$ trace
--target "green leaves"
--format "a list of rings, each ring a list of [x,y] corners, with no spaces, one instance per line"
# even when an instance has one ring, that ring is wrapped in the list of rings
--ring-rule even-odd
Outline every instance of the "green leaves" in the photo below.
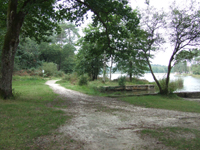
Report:
[[[176,64],[180,62],[182,62],[186,60],[191,61],[194,57],[198,55],[198,50],[196,49],[192,49],[188,51],[187,50],[183,50],[178,53],[175,57],[175,62]]]

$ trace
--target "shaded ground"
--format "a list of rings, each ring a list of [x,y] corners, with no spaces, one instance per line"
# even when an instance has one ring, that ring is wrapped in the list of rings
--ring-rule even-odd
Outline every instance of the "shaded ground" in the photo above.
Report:
[[[78,92],[66,89],[57,84],[55,84],[56,80],[52,80],[45,83],[52,88],[55,93],[59,94],[58,99],[63,99],[67,105],[66,109],[61,109],[68,113],[74,115],[70,122],[66,122],[66,124],[62,126],[56,131],[60,134],[56,136],[53,135],[48,137],[40,137],[37,141],[38,145],[40,145],[41,149],[63,149],[72,150],[76,149],[93,150],[104,150],[102,149],[111,150],[129,150],[136,149],[134,150],[153,149],[173,149],[173,148],[164,146],[163,144],[151,138],[141,136],[140,131],[144,129],[155,129],[159,127],[185,127],[189,128],[200,129],[200,114],[194,113],[187,113],[175,111],[168,110],[137,107],[124,102],[122,102],[112,98],[100,97],[89,96]],[[191,135],[185,135],[188,136],[193,136]]]

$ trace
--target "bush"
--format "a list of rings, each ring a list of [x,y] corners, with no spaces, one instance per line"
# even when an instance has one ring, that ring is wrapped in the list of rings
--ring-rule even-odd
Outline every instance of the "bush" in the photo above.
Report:
[[[55,73],[54,71],[54,76],[57,77],[63,77],[65,73],[62,71],[56,71]]]
[[[42,70],[46,71],[43,73],[47,76],[53,76],[54,74],[57,70],[57,65],[52,62],[49,63],[45,62],[42,64]]]
[[[78,83],[80,86],[85,85],[89,84],[88,83],[88,77],[86,75],[82,75],[82,77],[81,75]]]
[[[177,90],[183,88],[183,79],[180,78],[169,82],[168,88],[170,93],[172,93]],[[159,82],[161,86],[162,89],[164,89],[166,85],[166,79],[164,78],[162,79],[160,79]],[[157,85],[156,83],[155,89],[158,90],[160,89],[158,88]]]
[[[125,86],[126,79],[125,76],[120,76],[122,77],[118,78],[118,82],[119,86]]]
[[[71,74],[66,74],[62,79],[62,80],[69,81],[72,83],[70,84],[75,84],[77,82],[78,78],[77,73],[73,73]]]
[[[170,93],[172,93],[177,90],[183,88],[183,79],[179,78],[175,80],[170,82],[169,85],[169,89]]]

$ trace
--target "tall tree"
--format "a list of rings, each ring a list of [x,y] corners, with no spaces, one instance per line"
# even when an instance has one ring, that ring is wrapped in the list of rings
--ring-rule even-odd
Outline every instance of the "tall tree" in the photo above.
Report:
[[[71,44],[67,44],[63,46],[61,56],[61,60],[60,69],[66,73],[72,73],[74,71],[75,63],[75,54],[76,48]]]
[[[25,41],[20,42],[19,46],[18,46],[15,58],[15,64],[16,62],[19,67],[20,65],[20,69],[25,69],[36,68],[41,65],[41,61],[39,59],[40,52],[39,50],[39,46],[35,41],[30,39],[31,38],[26,38]]]
[[[132,81],[132,79],[133,75],[138,77],[143,75],[144,74],[147,69],[148,71],[147,63],[145,59],[143,51],[139,50],[136,49],[136,43],[133,43],[129,42],[127,46],[127,51],[124,53],[119,54],[121,55],[116,56],[115,60],[116,64],[117,64],[115,69],[122,71],[123,73],[127,73],[129,76],[129,80]]]
[[[79,37],[78,29],[73,23],[69,22],[66,22],[62,21],[64,22],[59,23],[60,28],[61,26],[61,30],[60,34],[54,35],[53,35],[51,39],[52,39],[52,42],[57,43],[57,42],[62,46],[66,44],[74,44],[74,42],[75,38]]]
[[[164,95],[165,94],[169,93],[168,87],[170,78],[170,73],[175,63],[176,65],[176,61],[187,59],[191,59],[195,54],[191,52],[191,51],[199,45],[200,35],[200,30],[199,26],[200,22],[200,14],[199,10],[195,9],[193,4],[191,4],[191,5],[188,9],[188,6],[183,9],[178,8],[175,4],[171,7],[171,11],[169,27],[171,32],[170,33],[170,41],[172,44],[174,48],[168,64],[168,70],[166,80],[166,85],[163,91]]]
[[[55,11],[54,6],[55,1],[53,0],[38,0],[34,1],[30,0],[25,1],[21,0],[9,0],[7,5],[7,30],[5,34],[3,47],[2,51],[1,62],[1,70],[2,76],[1,74],[0,89],[0,95],[4,97],[5,98],[12,96],[12,75],[14,63],[15,54],[19,43],[19,36],[22,31],[23,31],[23,35],[25,35],[34,36],[38,41],[41,37],[43,38],[47,35],[52,33],[50,32],[54,31],[54,29],[56,25],[54,22],[57,14]],[[5,15],[0,9],[0,13],[3,17]],[[0,1],[2,3],[3,0]],[[48,31],[49,29],[49,32],[45,32]]]
[[[143,50],[146,61],[149,67],[149,69],[161,93],[162,93],[162,88],[160,84],[153,71],[151,64],[151,58],[153,58],[153,52],[158,51],[162,44],[166,43],[165,42],[164,37],[163,39],[161,32],[160,34],[159,30],[164,27],[165,23],[165,14],[162,12],[158,12],[155,8],[151,7],[148,4],[147,8],[142,15],[143,17],[141,23],[141,28],[144,30],[139,31],[140,33],[140,35],[138,39],[140,43],[138,47],[139,49]]]
[[[56,44],[50,44],[52,45],[48,44],[50,43],[44,42],[40,44],[39,47],[40,53],[40,57],[39,55],[40,60],[44,60],[46,62],[51,62],[55,63],[59,66],[60,66],[62,59],[61,61],[62,53],[62,49],[60,45]]]
[[[170,15],[164,20],[168,20],[168,22],[164,28],[162,24],[165,16],[166,15],[158,14],[160,13],[153,14],[153,18],[148,19],[151,13],[146,13],[148,14],[143,23],[147,25],[146,26],[145,30],[147,33],[147,39],[142,41],[144,41],[142,48],[145,53],[146,51],[146,59],[153,77],[160,90],[160,94],[169,94],[170,90],[169,89],[170,74],[173,66],[179,62],[192,59],[195,55],[196,54],[195,49],[199,44],[200,32],[199,24],[200,22],[200,14],[198,10],[193,7],[195,5],[191,4],[192,5],[188,7],[188,6],[183,9],[178,8],[175,3],[174,3],[172,7],[171,8]],[[160,28],[167,31],[167,33],[166,37],[170,37],[169,38],[170,43],[173,48],[171,56],[169,60],[166,79],[165,84],[162,88],[158,80],[156,78],[152,69],[149,58],[151,58],[149,54],[157,47],[159,50],[159,45],[161,44],[163,40],[157,32],[155,32]]]
[[[104,26],[105,30],[104,34],[106,35],[108,41],[105,41],[105,46],[110,47],[109,51],[113,50],[112,45],[111,45],[114,41],[119,39],[125,33],[117,23],[119,23],[109,18],[116,14],[119,16],[119,19],[125,22],[127,27],[132,28],[139,22],[137,15],[128,5],[128,1],[126,0],[119,1],[113,0],[89,0],[85,1],[77,0],[64,0],[62,5],[55,5],[56,0],[25,0],[9,0],[7,7],[7,29],[4,41],[2,53],[2,65],[1,63],[2,71],[2,75],[0,83],[0,95],[6,98],[12,96],[12,75],[14,63],[14,59],[17,47],[19,43],[19,39],[20,31],[25,36],[33,36],[37,40],[43,39],[48,36],[52,34],[52,31],[55,31],[55,27],[57,27],[57,21],[63,18],[67,18],[69,20],[78,22],[83,20],[85,14],[90,10],[94,13],[93,18],[93,25],[100,23]],[[1,10],[0,15],[4,15]],[[57,14],[56,10],[60,10]],[[5,0],[0,0],[1,2]]]
[[[83,40],[85,39],[82,39],[78,42],[81,44],[81,48],[79,50],[78,54],[76,56],[76,66],[75,70],[77,71],[79,75],[88,74],[91,80],[96,80],[100,72],[103,67],[103,55],[99,55],[94,53],[93,51],[98,51],[96,50],[100,49],[100,46],[93,43],[89,43],[85,41]]]

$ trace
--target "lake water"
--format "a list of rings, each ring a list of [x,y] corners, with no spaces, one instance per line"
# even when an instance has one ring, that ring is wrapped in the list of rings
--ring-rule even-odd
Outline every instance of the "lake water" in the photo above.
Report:
[[[200,78],[196,78],[191,76],[177,76],[173,73],[171,73],[170,78],[170,80],[174,80],[180,78],[182,78],[184,82],[183,85],[183,89],[182,89],[176,90],[180,92],[185,92],[200,91]],[[149,81],[150,82],[154,82],[154,80],[151,74],[152,73],[147,73],[142,77],[141,78],[141,79],[145,79]],[[163,79],[161,78],[166,77],[166,73],[155,73],[155,75],[157,78],[158,79]],[[126,74],[112,74],[112,80],[115,79],[119,78],[121,76],[126,76]]]

